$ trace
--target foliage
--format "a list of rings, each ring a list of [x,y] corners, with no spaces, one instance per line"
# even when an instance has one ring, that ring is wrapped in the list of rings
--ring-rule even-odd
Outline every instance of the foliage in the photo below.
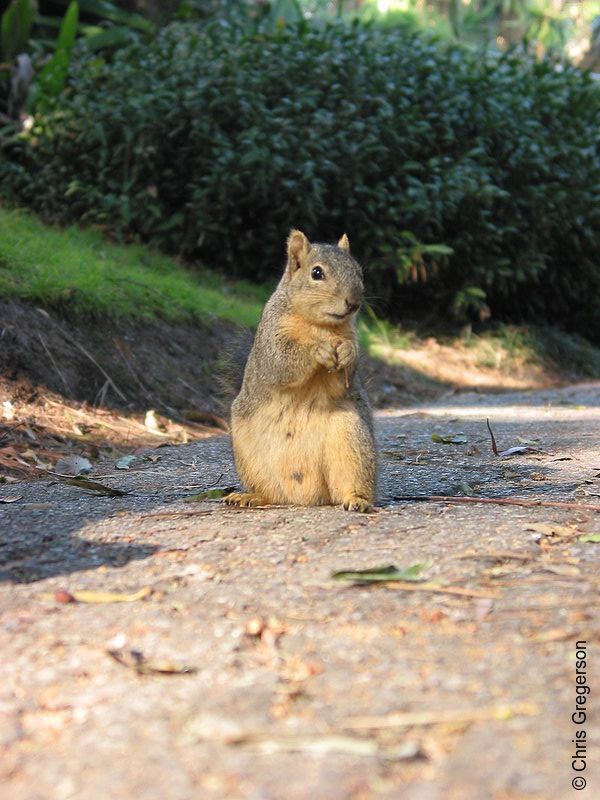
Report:
[[[172,24],[148,45],[136,44],[115,53],[111,61],[82,54],[73,64],[64,93],[50,104],[50,113],[37,114],[32,130],[6,142],[0,166],[0,188],[6,196],[26,202],[56,219],[97,222],[124,237],[137,235],[169,250],[229,267],[234,274],[260,278],[279,272],[285,238],[291,226],[305,229],[309,237],[335,241],[346,229],[354,251],[368,266],[368,291],[399,316],[419,313],[523,319],[550,320],[598,340],[600,312],[600,269],[597,256],[600,237],[600,91],[593,81],[568,64],[534,60],[518,53],[469,55],[455,47],[441,48],[430,38],[402,28],[386,31],[342,24],[269,30],[245,16]]]
[[[76,40],[88,51],[102,51],[106,54],[115,48],[123,46],[139,39],[141,34],[152,31],[152,25],[140,16],[123,10],[107,0],[57,0],[52,4],[60,11],[64,6],[64,15],[58,17],[44,16],[36,11],[38,5],[32,0],[13,0],[0,18],[0,122],[9,124],[12,129],[22,127],[25,108],[42,108],[49,97],[57,96],[63,90]]]
[[[443,38],[458,40],[469,46],[480,46],[485,44],[503,50],[514,44],[523,44],[539,55],[553,51],[564,51],[572,58],[579,59],[589,39],[593,21],[600,12],[599,0],[503,0],[433,0],[425,4],[422,0],[368,0],[358,3],[352,0],[353,9],[347,11],[381,26],[390,27],[403,20],[409,20],[423,29],[433,29]],[[303,6],[322,5],[320,0],[302,0]]]
[[[37,90],[43,100],[59,95],[65,84],[73,47],[76,38],[79,13],[79,4],[74,0],[69,5],[59,31],[55,52],[40,72],[37,81]]]
[[[34,18],[34,10],[31,0],[14,0],[2,15],[0,21],[0,61],[7,62],[14,60],[18,54],[26,48]]]

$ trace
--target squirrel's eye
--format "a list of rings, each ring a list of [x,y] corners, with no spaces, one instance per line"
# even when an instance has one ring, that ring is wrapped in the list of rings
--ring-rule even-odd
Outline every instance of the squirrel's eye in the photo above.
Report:
[[[318,266],[317,266],[312,269],[311,276],[313,280],[318,281],[323,280],[325,276],[322,268]]]

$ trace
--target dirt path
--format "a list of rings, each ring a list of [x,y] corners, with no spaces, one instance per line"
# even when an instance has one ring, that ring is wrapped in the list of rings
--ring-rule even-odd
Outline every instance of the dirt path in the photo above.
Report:
[[[380,413],[381,490],[379,511],[363,517],[336,508],[235,510],[211,501],[188,503],[185,499],[210,486],[236,483],[226,436],[154,451],[149,459],[137,458],[126,472],[106,462],[94,480],[131,493],[121,497],[94,496],[73,485],[50,480],[0,486],[0,540],[0,731],[2,796],[14,800],[184,800],[212,798],[231,800],[323,800],[401,798],[408,800],[553,799],[600,796],[600,595],[600,542],[581,540],[600,535],[600,384],[536,393],[455,396],[449,403]],[[420,574],[427,584],[360,585],[330,579],[333,571],[386,565],[425,565]],[[564,505],[514,505],[393,500],[401,495],[464,495],[568,504]],[[139,593],[139,599],[117,603],[61,602],[81,591]],[[515,446],[536,448],[504,457],[493,454],[485,418],[490,420],[499,451]],[[432,435],[455,438],[456,443],[433,442]],[[572,789],[579,778],[588,782],[583,790]]]

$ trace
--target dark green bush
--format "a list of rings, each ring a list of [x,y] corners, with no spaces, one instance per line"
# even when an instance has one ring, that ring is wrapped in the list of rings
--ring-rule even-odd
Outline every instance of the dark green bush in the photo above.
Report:
[[[37,114],[33,130],[5,144],[0,170],[0,186],[4,195],[30,204],[55,219],[97,222],[123,235],[136,234],[163,247],[230,268],[234,273],[262,278],[281,269],[285,236],[291,227],[301,227],[313,238],[335,240],[346,229],[354,251],[367,267],[370,290],[398,314],[481,314],[488,305],[494,317],[553,321],[600,340],[600,88],[574,68],[520,55],[470,55],[458,49],[440,49],[434,41],[406,30],[381,31],[341,25],[269,33],[222,20],[199,24],[189,22],[170,25],[149,45],[135,45],[117,53],[110,63],[89,56],[76,61],[67,88],[48,114]]]

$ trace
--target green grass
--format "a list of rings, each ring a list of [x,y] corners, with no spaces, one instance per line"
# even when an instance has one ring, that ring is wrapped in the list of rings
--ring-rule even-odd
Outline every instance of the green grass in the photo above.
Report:
[[[0,298],[16,297],[57,309],[67,316],[95,318],[106,317],[141,319],[159,317],[174,321],[192,318],[207,322],[216,317],[232,321],[244,326],[255,326],[271,289],[242,281],[229,281],[216,273],[205,270],[191,272],[175,260],[141,245],[120,246],[106,242],[99,231],[82,230],[74,226],[61,230],[44,225],[33,215],[21,209],[8,209],[0,206]]]

